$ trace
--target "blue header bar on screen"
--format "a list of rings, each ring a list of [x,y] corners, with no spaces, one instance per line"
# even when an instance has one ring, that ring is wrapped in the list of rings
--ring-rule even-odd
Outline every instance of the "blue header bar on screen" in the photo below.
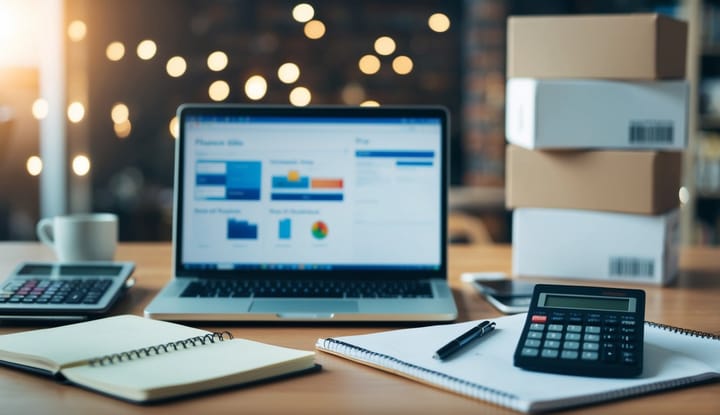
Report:
[[[305,122],[314,123],[357,123],[380,124],[435,124],[440,125],[441,121],[439,118],[420,118],[398,117],[306,117],[300,116],[296,117],[278,116],[230,116],[208,115],[193,115],[186,118],[187,122],[248,123],[301,123]]]

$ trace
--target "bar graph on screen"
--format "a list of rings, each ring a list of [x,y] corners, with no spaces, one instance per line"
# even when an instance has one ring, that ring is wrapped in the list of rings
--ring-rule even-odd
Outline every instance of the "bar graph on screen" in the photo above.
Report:
[[[250,222],[246,220],[242,220],[230,218],[227,223],[227,239],[258,239],[258,225]]]

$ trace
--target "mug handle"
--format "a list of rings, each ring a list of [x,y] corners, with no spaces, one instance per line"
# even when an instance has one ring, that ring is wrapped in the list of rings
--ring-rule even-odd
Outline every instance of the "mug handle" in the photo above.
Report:
[[[52,247],[54,246],[54,238],[52,234],[53,218],[42,218],[36,226],[36,234],[40,241],[49,246]]]

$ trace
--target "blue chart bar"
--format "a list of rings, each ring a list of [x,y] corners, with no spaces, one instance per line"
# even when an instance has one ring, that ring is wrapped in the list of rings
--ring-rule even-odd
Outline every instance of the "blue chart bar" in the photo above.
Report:
[[[209,161],[205,160],[197,162],[197,172],[195,180],[196,187],[195,194],[196,199],[215,200],[260,200],[261,192],[261,161]]]
[[[196,177],[196,185],[209,185],[224,186],[226,183],[226,176],[223,174],[198,174]]]
[[[434,165],[432,161],[427,162],[421,161],[397,161],[396,164],[398,166],[415,166],[426,167]]]
[[[280,201],[343,201],[343,193],[338,194],[318,193],[313,194],[303,193],[271,193],[271,200]]]
[[[289,180],[286,176],[272,176],[272,188],[294,188],[309,189],[310,185],[309,177],[300,177],[298,180],[294,181]]]
[[[283,219],[279,220],[278,225],[279,225],[278,232],[278,238],[281,239],[290,239],[291,237],[291,219],[289,218],[285,218],[287,219]]]
[[[261,162],[251,162],[227,162],[226,187],[226,198],[233,200],[260,200],[261,174]]]
[[[434,158],[434,151],[410,151],[366,150],[357,150],[356,153],[356,157],[374,157],[397,158]]]
[[[243,221],[234,219],[229,219],[227,225],[227,239],[257,239],[257,224],[252,224],[247,221]]]

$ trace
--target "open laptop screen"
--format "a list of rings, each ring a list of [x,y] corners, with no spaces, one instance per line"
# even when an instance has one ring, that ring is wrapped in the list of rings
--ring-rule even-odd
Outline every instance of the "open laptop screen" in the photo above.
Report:
[[[175,239],[180,256],[175,265],[183,270],[440,270],[445,258],[444,227],[446,179],[446,111],[435,108],[398,109],[388,108],[298,108],[225,106],[181,109],[181,136],[177,160],[177,191]]]

